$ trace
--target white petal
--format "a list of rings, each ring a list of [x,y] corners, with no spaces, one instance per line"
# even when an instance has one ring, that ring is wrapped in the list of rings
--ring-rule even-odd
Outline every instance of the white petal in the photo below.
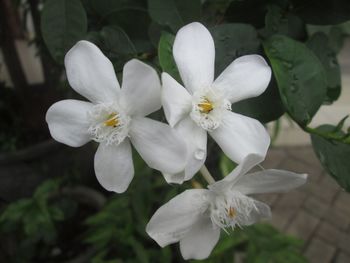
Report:
[[[190,113],[192,106],[191,96],[186,89],[182,86],[174,79],[170,75],[166,73],[162,73],[162,104],[164,109],[165,115],[169,124],[173,127],[183,118]]]
[[[94,103],[109,102],[113,101],[117,98],[120,87],[115,74],[113,66],[109,59],[105,57],[99,48],[92,43],[85,41],[80,41],[68,51],[65,57],[65,64],[67,77],[70,85],[74,90]]]
[[[235,189],[239,189],[240,192],[244,194],[257,194],[262,193],[281,192],[285,192],[298,187],[302,185],[306,182],[307,176],[306,174],[299,174],[287,171],[270,169],[272,170],[266,170],[244,175],[240,177],[237,181],[234,186]]]
[[[130,143],[128,138],[118,145],[110,145],[100,144],[96,153],[95,156],[94,164],[96,176],[99,182],[106,190],[121,193],[125,192],[133,178],[134,174],[134,170],[132,157],[132,153]]]
[[[131,115],[145,116],[161,108],[161,86],[159,78],[157,72],[153,68],[146,64],[136,59],[133,59],[125,64],[123,71],[123,80],[121,92],[121,102],[127,111]]]
[[[263,125],[258,121],[254,119],[238,114],[228,111],[227,110],[224,114],[221,125],[213,131],[210,134],[229,158],[237,163],[241,163],[248,154],[256,154],[261,156],[265,156],[270,143],[270,137]]]
[[[203,212],[208,208],[209,204],[205,196],[210,192],[204,189],[190,189],[192,190],[187,190],[175,197],[158,209],[152,217],[146,227],[146,231],[150,237],[156,241],[161,247],[177,242],[182,239],[198,220],[203,216]]]
[[[185,169],[181,174],[177,174],[172,176],[164,176],[168,183],[180,183],[180,185],[184,181],[190,180],[199,170],[203,165],[206,159],[207,145],[207,132],[203,129],[194,123],[190,117],[187,118],[179,122],[175,127],[175,129],[186,142],[187,150],[188,157]]]
[[[250,170],[258,164],[262,162],[264,160],[265,156],[263,156],[255,154],[248,154],[238,166],[229,174],[221,180],[216,182],[215,183],[208,186],[209,189],[219,194],[225,191],[227,190],[225,189],[231,188]]]
[[[231,63],[220,75],[214,82],[213,87],[223,90],[227,95],[229,100],[233,103],[247,98],[254,97],[258,96],[265,91],[270,81],[271,77],[271,70],[264,58],[258,55],[247,55],[238,58]]]
[[[256,209],[253,209],[249,215],[247,215],[246,219],[244,222],[240,222],[240,223],[242,226],[246,226],[251,225],[260,221],[264,219],[268,219],[271,218],[271,210],[269,206],[264,203],[260,202],[261,201],[254,200],[254,202]]]
[[[91,137],[89,133],[88,134],[89,123],[87,119],[87,112],[94,106],[91,103],[77,100],[64,100],[56,103],[52,105],[49,109],[46,114],[46,120],[52,137],[57,141],[73,147],[77,147],[81,146],[90,141]]]
[[[185,235],[183,239],[180,240],[180,248],[182,256],[186,260],[192,259],[201,260],[208,258],[219,239],[220,235],[220,228],[214,227],[210,219],[211,218],[203,217],[198,222],[194,224],[190,231]]]
[[[183,82],[186,88],[193,92],[197,89],[211,86],[213,82],[214,77],[215,48],[213,39],[209,31],[201,24],[197,22],[195,22],[185,26],[179,30],[175,38],[173,49],[173,54]]]
[[[183,140],[170,126],[163,123],[146,118],[134,118],[132,121],[129,134],[130,134],[130,138],[134,146],[141,156],[150,167],[166,173],[178,173],[184,169],[186,162],[187,154],[185,142]]]

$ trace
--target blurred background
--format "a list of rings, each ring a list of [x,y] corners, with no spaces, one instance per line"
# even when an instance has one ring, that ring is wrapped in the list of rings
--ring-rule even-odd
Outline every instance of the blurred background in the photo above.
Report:
[[[145,233],[144,228],[154,211],[168,200],[185,189],[207,184],[197,177],[181,186],[167,185],[159,172],[148,169],[135,152],[135,179],[125,194],[118,195],[105,191],[98,183],[94,175],[93,162],[96,145],[91,143],[79,148],[70,148],[51,139],[45,120],[46,111],[54,102],[68,98],[81,98],[68,86],[63,65],[64,54],[79,40],[86,39],[97,44],[113,63],[118,75],[127,59],[135,57],[155,66],[159,72],[166,71],[177,77],[171,53],[174,35],[180,27],[192,21],[200,21],[210,27],[217,48],[217,71],[221,70],[236,57],[246,54],[259,53],[272,61],[266,41],[275,35],[284,35],[310,49],[323,64],[328,81],[327,96],[313,113],[307,126],[301,125],[298,118],[281,97],[284,85],[276,74],[267,91],[261,97],[236,105],[233,110],[256,118],[265,123],[272,137],[272,146],[262,167],[284,169],[309,174],[309,181],[304,187],[287,194],[270,194],[256,197],[272,206],[273,220],[243,230],[237,229],[229,235],[225,234],[207,262],[284,262],[350,263],[350,214],[349,179],[342,179],[344,174],[350,175],[349,164],[341,171],[332,171],[332,160],[327,155],[323,160],[313,134],[306,128],[327,124],[342,128],[350,126],[349,119],[340,120],[350,113],[350,37],[350,7],[348,1],[312,1],[306,6],[300,1],[205,0],[201,1],[169,0],[164,1],[148,0],[0,0],[0,262],[92,262],[96,263],[143,262],[184,262],[176,245],[161,249]],[[234,166],[211,141],[207,165],[217,179],[229,172]],[[349,146],[344,144],[341,154],[348,161]],[[319,87],[310,84],[311,100]],[[301,69],[306,76],[313,70],[310,63],[308,70]],[[163,119],[161,112],[155,114],[154,118]],[[288,47],[283,47],[288,54]]]

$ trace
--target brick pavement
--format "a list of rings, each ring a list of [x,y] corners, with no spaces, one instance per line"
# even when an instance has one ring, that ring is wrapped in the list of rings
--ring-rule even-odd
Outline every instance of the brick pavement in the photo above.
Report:
[[[308,173],[309,177],[307,183],[302,187],[285,194],[278,194],[260,195],[256,197],[272,206],[272,216],[271,223],[277,228],[283,232],[296,236],[304,240],[305,244],[302,252],[310,261],[310,263],[350,263],[350,195],[340,188],[334,180],[329,176],[325,172],[314,153],[311,146],[300,146],[296,147],[282,147],[270,149],[267,157],[263,164],[264,168],[286,169],[296,172]]]

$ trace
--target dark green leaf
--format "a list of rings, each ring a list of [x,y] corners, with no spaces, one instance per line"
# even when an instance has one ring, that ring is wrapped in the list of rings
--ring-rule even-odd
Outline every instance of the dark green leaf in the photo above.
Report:
[[[301,125],[305,125],[309,123],[322,104],[326,95],[327,87],[327,82],[322,64],[313,52],[307,48],[304,44],[291,39],[285,36],[275,35],[264,42],[264,49],[271,63],[274,74],[276,78],[281,98],[285,108],[294,120]]]
[[[136,50],[133,44],[126,33],[125,34],[124,30],[117,26],[106,26],[108,27],[104,27],[101,31],[101,36],[103,40],[104,46],[104,51],[107,51],[108,55],[108,57],[117,57],[117,59],[119,55],[134,55],[136,54]]]
[[[174,40],[175,39],[174,35],[164,32],[163,32],[160,39],[159,43],[158,52],[158,56],[160,65],[163,71],[168,73],[169,74],[179,82],[180,78],[178,70],[175,61],[174,61],[172,49]]]
[[[142,9],[146,8],[146,7],[142,0],[93,0],[89,0],[89,4],[90,8],[94,10],[95,13],[103,19],[115,12],[118,11],[130,9]]]
[[[350,152],[350,144],[340,142],[325,138],[319,135],[313,134],[312,133],[311,137],[314,150],[319,159],[326,170],[339,184],[342,187],[347,191],[350,192],[350,164],[349,160]],[[336,127],[329,125],[324,125],[317,128],[319,130],[326,132],[334,132]]]
[[[258,120],[263,123],[267,123],[276,120],[284,114],[285,112],[280,96],[276,82],[273,77],[271,81],[265,92],[259,96],[255,98],[250,98],[233,104],[232,109],[233,111]]]
[[[306,29],[305,25],[302,20],[298,17],[288,12],[284,9],[277,5],[270,5],[266,8],[268,9],[265,19],[265,28],[259,32],[266,38],[274,34],[280,34],[287,35],[294,39],[304,39],[306,36]]]
[[[310,24],[323,25],[338,24],[350,20],[350,1],[346,0],[306,0],[291,0],[293,11],[298,15],[304,19],[306,23]]]
[[[238,23],[245,23],[250,24],[257,28],[263,28],[265,21],[265,15],[267,11],[266,1],[260,0],[244,0],[242,1],[232,1],[226,12],[225,16],[229,22]]]
[[[153,20],[161,25],[165,25],[170,27],[174,33],[180,28],[185,25],[191,22],[200,20],[201,8],[201,4],[200,0],[148,0],[148,5],[149,13]]]
[[[131,7],[133,8],[129,8],[117,9],[112,11],[107,15],[103,18],[103,22],[109,24],[113,25],[117,25],[122,28],[133,41],[141,39],[148,39],[148,28],[151,22],[150,18],[145,8],[137,8]]]
[[[80,1],[78,0],[50,0],[45,3],[42,13],[41,28],[44,40],[52,56],[57,62],[62,63],[66,52],[78,41],[84,38],[87,30],[87,19],[85,11]]]
[[[319,33],[313,34],[306,44],[316,55],[319,59],[324,67],[327,80],[327,90],[326,103],[331,103],[339,98],[341,90],[341,75],[340,69],[337,58],[336,53],[331,47],[330,42],[326,34],[321,32],[317,32]]]
[[[210,31],[214,39],[216,51],[216,58],[215,65],[216,75],[218,75],[235,59],[240,56],[249,54],[253,54],[258,53],[260,44],[257,34],[256,30],[252,26],[245,24],[224,24],[210,28]]]
[[[219,166],[221,172],[223,176],[227,176],[228,174],[232,172],[232,171],[237,165],[224,154],[222,154],[220,159]]]

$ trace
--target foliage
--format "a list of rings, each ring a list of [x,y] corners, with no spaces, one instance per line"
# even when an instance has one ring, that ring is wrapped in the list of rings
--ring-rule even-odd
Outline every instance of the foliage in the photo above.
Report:
[[[161,248],[146,235],[144,228],[155,208],[159,206],[180,192],[182,187],[175,187],[168,193],[168,187],[159,174],[150,172],[138,158],[137,177],[130,190],[124,195],[111,197],[101,210],[95,213],[87,213],[86,208],[80,205],[72,209],[72,204],[67,204],[67,200],[63,190],[68,184],[63,180],[49,180],[39,186],[32,198],[18,200],[7,207],[0,216],[0,231],[16,241],[10,262],[41,262],[40,260],[55,262],[82,257],[72,254],[71,248],[79,249],[78,253],[83,253],[86,262],[102,263],[133,262],[138,263],[157,262],[161,263],[184,262],[177,248],[171,247]],[[215,262],[227,263],[231,262],[236,254],[243,254],[246,263],[259,262],[285,262],[302,263],[306,262],[300,253],[302,242],[295,238],[284,235],[269,225],[262,224],[234,230],[230,233],[222,232],[220,240],[209,259],[204,261],[208,263]],[[78,239],[65,239],[61,242],[62,229],[68,227]],[[145,175],[156,180],[149,182],[144,180]],[[72,218],[77,222],[72,226]]]
[[[22,199],[7,206],[0,216],[0,232],[9,235],[9,239],[16,238],[12,241],[17,243],[17,249],[9,252],[13,262],[23,262],[34,256],[44,252],[45,249],[41,250],[39,244],[46,246],[46,249],[56,241],[58,233],[55,224],[60,221],[64,220],[64,213],[61,206],[62,202],[50,202],[59,189],[60,184],[60,180],[48,180],[39,187],[38,187],[32,198]],[[12,235],[16,232],[16,236]]]

